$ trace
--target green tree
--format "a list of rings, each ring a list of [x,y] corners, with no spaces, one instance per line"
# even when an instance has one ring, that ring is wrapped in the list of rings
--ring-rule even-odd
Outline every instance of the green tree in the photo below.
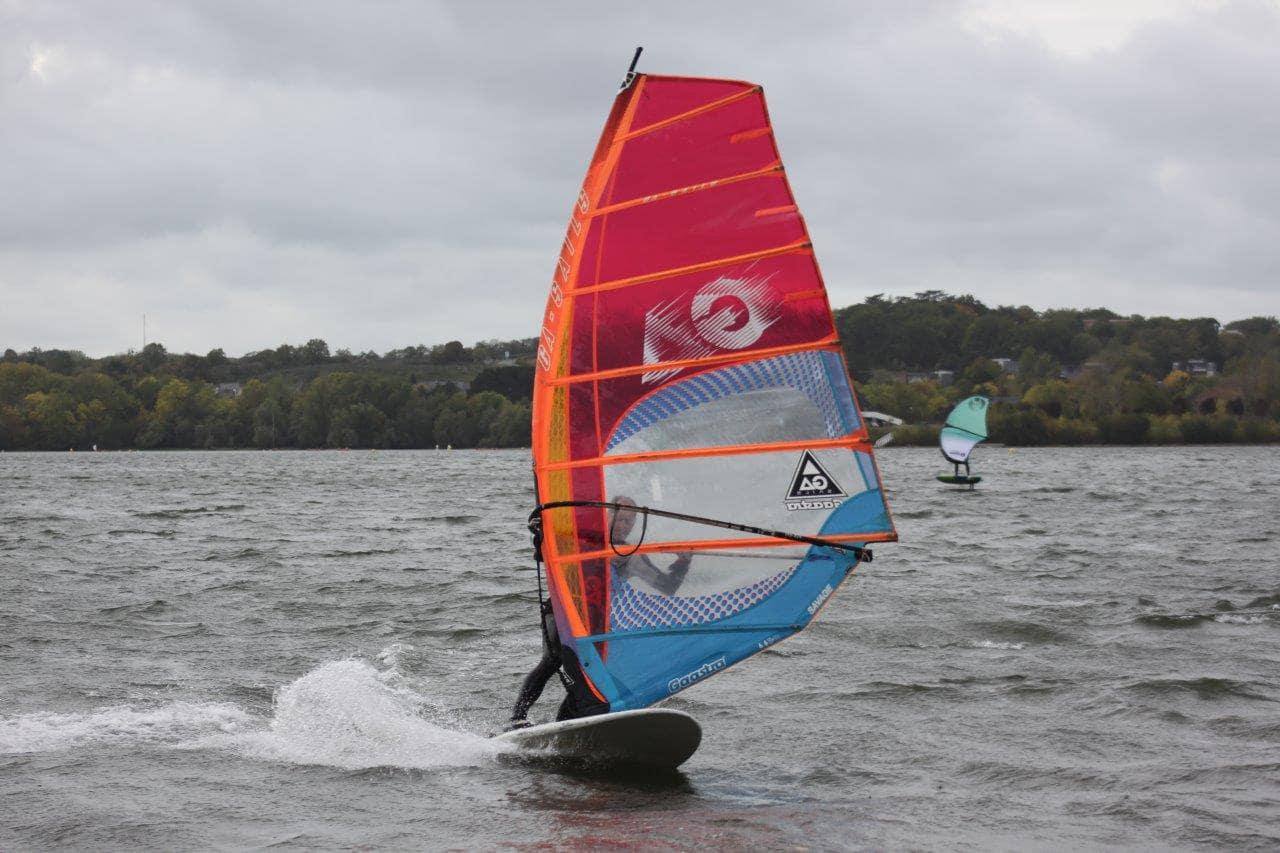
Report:
[[[476,393],[487,391],[496,392],[511,400],[531,400],[534,375],[534,368],[532,364],[485,367],[471,382],[470,391]]]
[[[308,364],[318,364],[327,362],[330,358],[330,353],[328,344],[323,339],[313,338],[306,343],[302,349],[303,360]]]
[[[465,395],[459,393],[450,397],[444,404],[433,426],[433,430],[436,442],[442,445],[449,445],[460,448],[467,448],[476,446],[480,433],[468,410]]]
[[[25,405],[30,423],[30,430],[34,437],[37,450],[65,450],[79,446],[81,437],[81,426],[78,420],[75,402],[68,393],[60,391],[48,392],[38,391],[26,396]]]
[[[1150,420],[1146,415],[1131,413],[1107,415],[1098,420],[1099,435],[1103,442],[1109,444],[1123,444],[1134,445],[1143,443],[1147,435],[1150,424]]]
[[[1063,415],[1073,416],[1078,413],[1072,410],[1073,396],[1069,387],[1065,381],[1054,379],[1033,386],[1022,396],[1022,403],[1027,406],[1035,407],[1051,418],[1057,418]]]
[[[327,442],[329,447],[379,447],[387,445],[385,433],[388,419],[377,407],[367,402],[357,402],[338,411],[332,418]]]
[[[427,394],[420,389],[415,389],[397,415],[395,429],[399,446],[407,448],[429,448],[438,442],[434,429],[435,422],[442,412],[450,396],[450,392],[438,391]]]
[[[253,411],[251,440],[254,447],[261,448],[272,448],[279,447],[287,441],[289,420],[287,413],[278,400],[265,396]]]
[[[960,375],[960,386],[972,388],[985,383],[997,383],[1002,377],[1003,371],[999,364],[987,358],[977,358],[972,361]]]
[[[151,371],[155,371],[166,363],[167,359],[167,352],[164,346],[157,342],[152,342],[144,347],[140,356],[140,360],[145,369]]]
[[[204,446],[204,440],[197,441],[197,427],[226,404],[220,402],[210,385],[200,382],[190,382],[179,379],[172,379],[162,387],[156,398],[155,406],[139,439],[140,444],[146,447],[186,448]]]
[[[461,342],[454,340],[446,343],[433,351],[432,360],[441,364],[450,364],[459,363],[470,360],[470,354]]]
[[[989,419],[989,427],[991,439],[1008,445],[1031,446],[1039,446],[1049,443],[1049,434],[1048,421],[1043,414],[1036,410],[1014,409],[1007,407],[993,407]]]
[[[531,409],[528,403],[505,403],[490,429],[490,436],[486,446],[508,448],[529,446],[531,434]]]

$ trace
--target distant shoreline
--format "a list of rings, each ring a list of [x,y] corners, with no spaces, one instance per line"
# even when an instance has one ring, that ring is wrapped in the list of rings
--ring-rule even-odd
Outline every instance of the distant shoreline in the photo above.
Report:
[[[906,422],[894,429],[895,445],[929,445],[937,442],[937,426],[960,398],[978,393],[991,398],[990,440],[1012,446],[1272,444],[1280,441],[1280,322],[1271,317],[1255,317],[1222,325],[1212,318],[1123,317],[1105,309],[1036,311],[1024,306],[989,307],[973,297],[927,291],[908,298],[875,296],[832,313],[861,405]],[[230,358],[219,348],[204,355],[170,353],[157,342],[141,350],[94,360],[77,351],[5,351],[0,358],[0,450],[179,449],[401,449],[529,447],[536,338],[463,345],[460,341],[374,353],[332,352],[320,338]]]

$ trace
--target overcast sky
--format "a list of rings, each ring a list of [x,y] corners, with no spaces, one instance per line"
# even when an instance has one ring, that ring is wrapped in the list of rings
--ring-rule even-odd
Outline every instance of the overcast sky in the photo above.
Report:
[[[1076,2],[664,3],[214,1],[70,3],[0,0],[0,348],[75,348],[97,356],[140,346],[143,312],[150,335],[173,351],[249,351],[322,336],[334,348],[383,351],[408,344],[535,336],[569,209],[632,48],[644,44],[641,71],[747,78],[763,84],[792,185],[810,227],[835,307],[878,293],[969,292],[986,302],[1232,319],[1280,312],[1280,1],[1102,0]]]

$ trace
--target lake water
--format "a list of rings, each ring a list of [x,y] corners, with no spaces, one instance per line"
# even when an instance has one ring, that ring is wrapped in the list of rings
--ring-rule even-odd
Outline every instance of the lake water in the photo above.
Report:
[[[0,848],[417,848],[521,845],[800,848],[892,847],[1001,848],[1270,848],[1280,846],[1280,468],[1275,447],[1022,449],[983,447],[973,467],[987,478],[975,492],[952,491],[932,479],[947,468],[935,450],[889,448],[879,455],[903,542],[881,546],[806,632],[671,701],[704,723],[703,747],[672,779],[535,769],[503,759],[486,738],[507,716],[519,678],[538,658],[535,582],[523,520],[532,502],[527,451],[0,454]],[[534,715],[554,712],[555,682]]]

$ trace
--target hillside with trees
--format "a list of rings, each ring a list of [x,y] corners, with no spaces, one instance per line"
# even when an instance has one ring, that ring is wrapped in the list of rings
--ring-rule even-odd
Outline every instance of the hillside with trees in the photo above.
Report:
[[[170,354],[156,342],[139,352],[93,359],[73,351],[6,352],[0,362],[0,450],[126,449],[383,447],[389,448],[528,446],[534,340],[484,342],[468,348],[455,340],[435,347],[409,347],[384,354],[331,352],[324,341],[316,339],[300,346],[287,345],[230,359],[218,348],[203,356]]]
[[[894,430],[897,443],[933,443],[938,426],[956,400],[975,392],[993,397],[992,440],[1014,444],[1280,442],[1280,323],[1268,316],[1220,324],[1216,319],[1121,316],[1105,309],[1036,311],[1027,307],[989,307],[974,298],[929,291],[910,297],[873,296],[834,315],[864,407],[898,416],[909,423]],[[330,350],[325,340],[312,340],[232,357],[217,348],[204,355],[169,353],[157,342],[141,350],[97,359],[69,350],[5,351],[0,361],[0,450],[382,447],[395,448],[528,446],[535,339],[408,347],[381,354]]]
[[[1123,317],[1106,309],[1037,311],[1024,307],[989,308],[970,296],[954,297],[932,291],[905,298],[873,297],[835,313],[849,362],[867,407],[900,416],[912,426],[895,430],[895,442],[933,444],[940,424],[956,401],[971,394],[986,394],[995,400],[989,419],[993,440],[1011,444],[1105,444],[1251,442],[1280,441],[1280,324],[1272,317],[1258,317],[1222,324],[1212,318]]]

